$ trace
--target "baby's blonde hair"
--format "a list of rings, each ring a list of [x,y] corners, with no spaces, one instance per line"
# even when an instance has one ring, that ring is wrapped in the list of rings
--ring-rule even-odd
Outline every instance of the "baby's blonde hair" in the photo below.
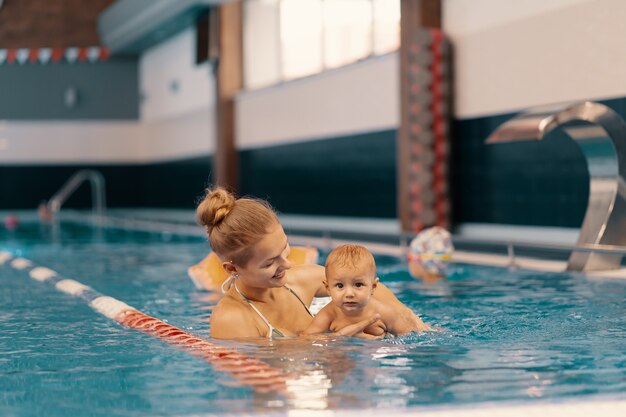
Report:
[[[374,258],[370,251],[362,245],[354,244],[345,244],[337,247],[331,251],[326,260],[325,269],[327,277],[330,269],[337,267],[348,267],[357,268],[362,267],[372,272],[375,277],[376,271],[376,267]]]
[[[252,198],[236,198],[229,192],[222,187],[208,188],[205,196],[196,209],[196,214],[198,222],[206,227],[209,243],[214,252],[219,256],[222,261],[231,261],[239,265],[245,266],[250,259],[253,246],[269,232],[272,226],[280,224],[275,212],[266,201]]]

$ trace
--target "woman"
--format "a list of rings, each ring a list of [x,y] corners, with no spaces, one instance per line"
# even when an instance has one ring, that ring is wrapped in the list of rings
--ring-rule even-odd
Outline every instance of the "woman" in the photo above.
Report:
[[[214,309],[211,317],[210,328],[211,336],[220,339],[231,339],[255,337],[275,338],[297,336],[307,328],[313,319],[308,307],[315,296],[328,296],[324,284],[324,267],[317,265],[300,265],[294,268],[287,258],[290,250],[287,238],[275,212],[265,201],[248,198],[237,198],[220,187],[209,190],[197,209],[198,221],[206,227],[211,248],[219,257],[230,278],[225,284],[227,292]],[[383,285],[379,285],[374,297],[383,302],[394,305],[405,320],[418,321],[420,329],[430,330],[411,310],[406,307]],[[376,315],[371,318],[342,329],[338,334],[351,336],[359,333],[379,319]]]

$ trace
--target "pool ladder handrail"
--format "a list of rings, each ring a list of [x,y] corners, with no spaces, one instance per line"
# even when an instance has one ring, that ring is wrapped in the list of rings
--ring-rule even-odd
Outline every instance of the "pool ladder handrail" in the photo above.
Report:
[[[550,243],[539,241],[491,239],[487,238],[480,238],[466,237],[458,235],[453,235],[452,239],[455,244],[468,244],[476,246],[486,245],[495,246],[506,248],[507,255],[509,259],[509,266],[516,266],[517,253],[523,249],[533,249],[546,251],[563,252],[567,251],[571,253],[575,252],[603,254],[617,256],[620,260],[626,253],[626,246],[601,244],[580,244]],[[410,238],[406,238],[405,242],[410,241]]]
[[[600,103],[587,102],[567,103],[533,108],[504,123],[489,136],[486,143],[493,144],[521,141],[541,140],[553,130],[560,127],[580,148],[585,158],[590,176],[589,201],[576,247],[592,247],[596,245],[607,245],[622,246],[626,245],[626,122],[610,108]],[[622,254],[612,254],[599,251],[572,251],[568,263],[567,270],[582,271],[616,269],[621,266]]]
[[[98,171],[90,169],[84,169],[78,171],[71,176],[64,184],[50,199],[47,204],[47,208],[53,219],[55,219],[62,206],[66,201],[76,190],[82,183],[88,180],[91,184],[91,188],[94,223],[101,224],[105,214],[106,206],[105,181],[104,176]]]

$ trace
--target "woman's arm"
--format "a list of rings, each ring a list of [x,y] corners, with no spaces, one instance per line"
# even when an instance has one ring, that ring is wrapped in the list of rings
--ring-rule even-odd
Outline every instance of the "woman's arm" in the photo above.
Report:
[[[396,336],[415,331],[431,331],[432,329],[427,325],[415,314],[407,307],[401,305],[385,305],[378,309],[387,327],[387,331]]]
[[[402,333],[396,333],[392,331],[395,334],[400,334],[412,331],[430,331],[433,329],[426,324],[410,309],[397,299],[397,297],[383,284],[379,282],[374,292],[373,297],[384,304],[391,307],[394,313],[394,320],[402,331]]]

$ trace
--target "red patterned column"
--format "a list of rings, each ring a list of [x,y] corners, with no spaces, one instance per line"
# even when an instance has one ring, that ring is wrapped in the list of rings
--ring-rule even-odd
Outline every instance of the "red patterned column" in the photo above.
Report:
[[[409,195],[403,199],[408,202],[408,225],[403,221],[403,231],[415,232],[434,225],[449,228],[448,167],[448,120],[450,95],[449,76],[449,47],[440,29],[420,29],[415,32],[407,49],[406,67],[402,69],[403,84],[408,90],[404,96],[407,104],[402,109],[408,113],[403,115],[402,120],[407,122],[400,129],[406,131],[400,137],[408,141],[408,145],[403,148],[409,151],[408,169],[401,169],[399,174],[407,177],[398,184],[406,184],[405,188],[397,191]]]

